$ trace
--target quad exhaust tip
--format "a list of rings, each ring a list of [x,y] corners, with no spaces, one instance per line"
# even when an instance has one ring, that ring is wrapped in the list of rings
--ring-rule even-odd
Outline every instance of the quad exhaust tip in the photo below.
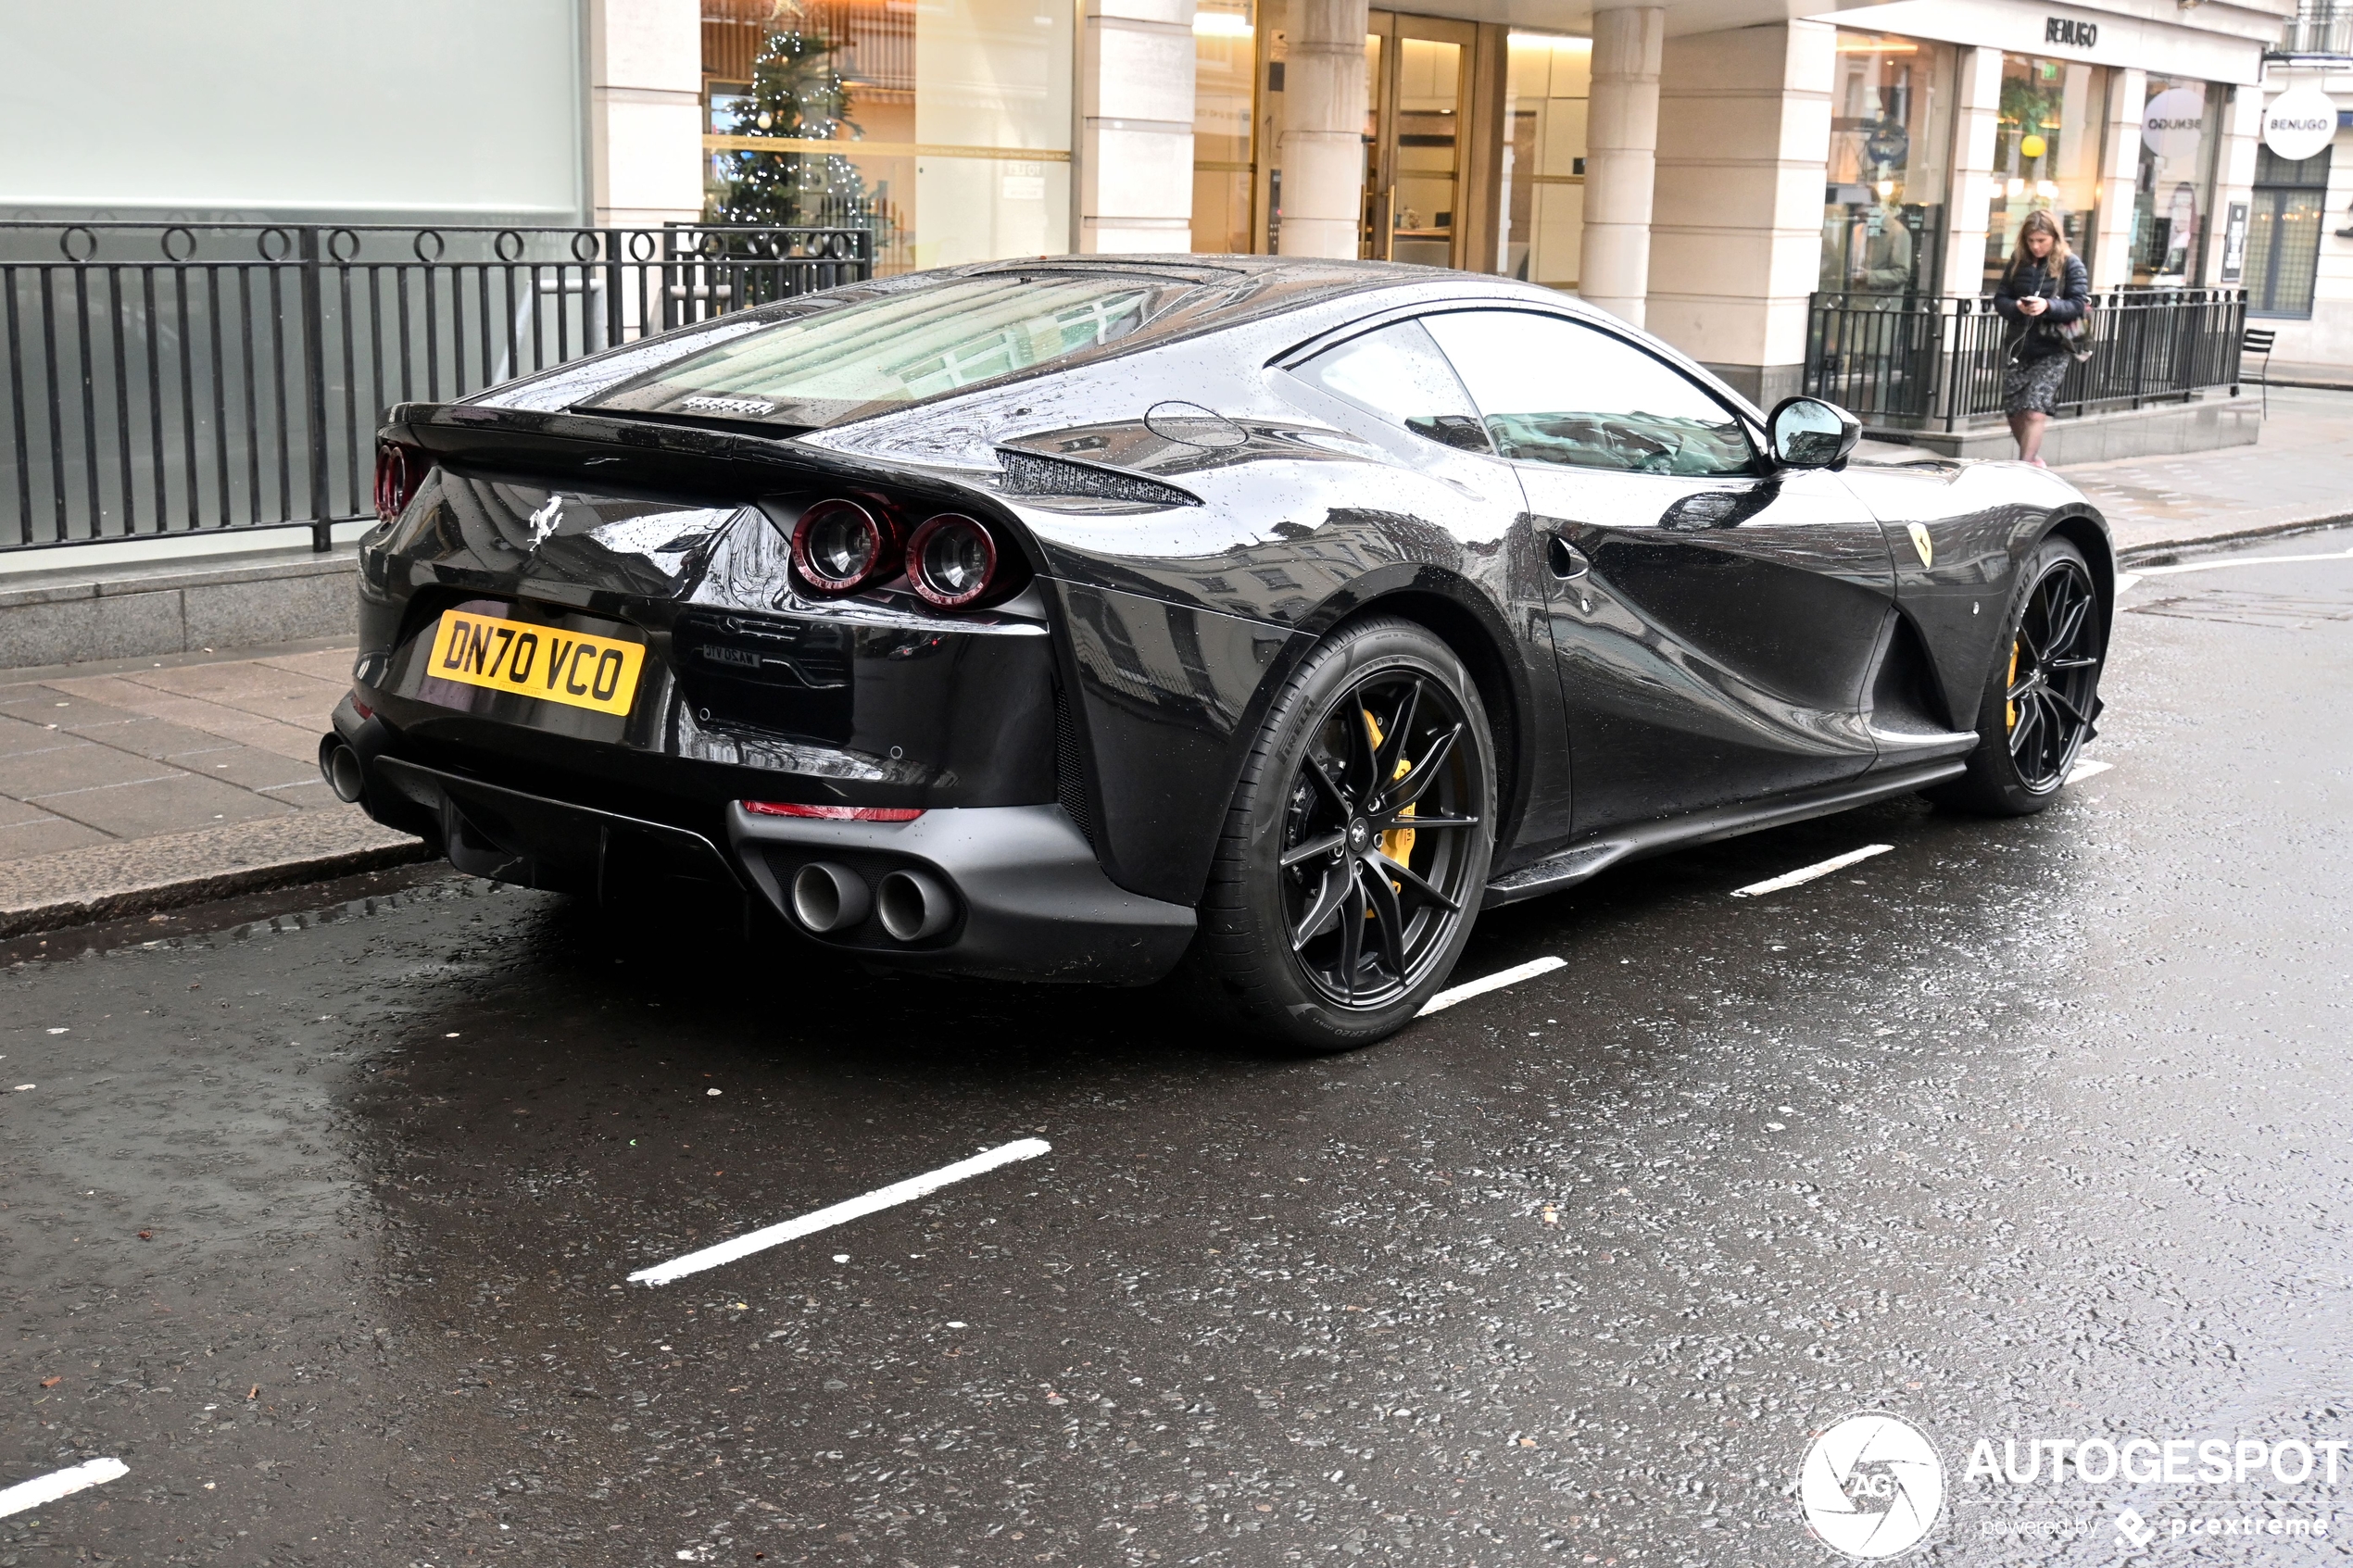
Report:
[[[351,746],[338,737],[331,735],[322,742],[319,757],[319,765],[322,776],[337,797],[346,803],[357,803],[362,798],[365,787],[364,770],[358,755]]]
[[[788,892],[794,918],[808,930],[821,935],[851,929],[865,921],[873,900],[863,877],[837,863],[818,861],[803,865],[793,876]]]
[[[956,909],[952,897],[937,881],[919,872],[897,869],[882,878],[877,901],[878,916],[887,933],[897,942],[912,944],[937,935],[954,921]]]

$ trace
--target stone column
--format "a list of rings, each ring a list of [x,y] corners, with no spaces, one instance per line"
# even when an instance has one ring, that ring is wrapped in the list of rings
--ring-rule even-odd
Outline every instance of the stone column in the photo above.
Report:
[[[1651,229],[1665,10],[1659,6],[1595,10],[1579,295],[1585,301],[1637,326],[1643,324],[1649,287]]]
[[[1818,287],[1823,244],[1823,205],[1836,59],[1834,27],[1816,21],[1796,21],[1677,37],[1664,48],[1647,316],[1649,329],[1700,360],[1764,408],[1801,389],[1811,294]]]
[[[702,206],[700,0],[589,0],[589,41],[590,221],[598,227],[636,227],[700,220]]]
[[[1293,0],[1289,35],[1278,166],[1282,171],[1279,252],[1283,255],[1352,259],[1358,255],[1365,172],[1364,132],[1366,99],[1365,55],[1368,6],[1365,0]]]
[[[1196,0],[1087,0],[1080,57],[1082,120],[1078,174],[1079,228],[1074,247],[1083,253],[1181,252],[1190,250],[1195,69],[1192,26]]]
[[[2201,276],[2207,286],[2221,287],[2228,215],[2233,203],[2251,204],[2267,94],[2260,84],[2243,84],[2229,89],[2229,102],[2222,114],[2222,139],[2218,154],[2213,211],[2207,219],[2203,242],[2205,267]],[[2343,202],[2332,199],[2323,213],[2343,211]],[[2246,287],[2248,281],[2243,277],[2231,287]]]
[[[2144,114],[2148,94],[2145,71],[2135,68],[2117,70],[2111,78],[2095,232],[2096,236],[2089,267],[2091,287],[2096,291],[2112,289],[2132,282],[2131,247]]]
[[[1992,48],[1962,48],[1959,53],[1953,165],[1940,287],[1944,295],[1974,297],[1984,292],[1983,276],[1990,205],[1994,193],[1994,166],[2002,69],[2002,51]]]

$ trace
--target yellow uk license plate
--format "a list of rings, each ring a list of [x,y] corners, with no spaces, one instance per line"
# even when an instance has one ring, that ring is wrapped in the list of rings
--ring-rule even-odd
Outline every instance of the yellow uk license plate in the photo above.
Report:
[[[434,677],[616,715],[626,715],[632,706],[646,651],[640,644],[519,622],[470,611],[447,611],[440,617],[427,672]]]

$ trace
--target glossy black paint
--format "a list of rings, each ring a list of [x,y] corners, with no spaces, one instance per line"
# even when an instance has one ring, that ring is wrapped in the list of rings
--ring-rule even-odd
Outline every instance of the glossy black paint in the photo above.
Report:
[[[1825,784],[1863,771],[1878,755],[1858,710],[1871,652],[1894,597],[1894,578],[1879,522],[1834,475],[1813,470],[1724,481],[1563,469],[1521,475],[1544,521],[1592,563],[1590,575],[1563,595],[1553,621],[1560,684],[1576,743],[1577,824],[1580,834],[1787,789]]]
[[[360,700],[377,714],[373,752],[676,826],[724,844],[727,802],[747,799],[962,809],[1056,806],[1083,834],[1111,887],[1178,909],[1197,900],[1244,756],[1270,698],[1318,636],[1354,615],[1397,613],[1432,626],[1473,669],[1496,734],[1503,800],[1495,873],[1573,865],[1609,844],[1663,845],[1793,805],[1899,787],[1965,743],[2018,562],[2051,527],[2073,531],[2106,588],[2113,565],[2098,516],[2047,472],[2002,465],[1780,467],[1711,480],[1514,462],[1415,433],[1327,395],[1286,369],[1361,331],[1432,309],[1497,307],[1557,313],[1634,338],[1713,390],[1764,445],[1764,416],[1680,358],[1546,290],[1410,267],[1220,258],[1196,263],[1074,259],[952,271],[1139,271],[1189,286],[1175,308],[1129,337],[1033,372],[796,437],[741,421],[699,425],[574,409],[602,388],[661,363],[660,345],[642,345],[454,406],[396,408],[385,434],[426,449],[436,472],[405,514],[363,546]],[[1035,580],[1013,600],[972,615],[932,611],[900,586],[826,599],[795,585],[785,542],[800,506],[838,493],[883,496],[912,517],[951,508],[984,519]],[[419,665],[434,615],[472,598],[513,604],[515,615],[645,640],[648,684],[626,721],[435,683]],[[736,327],[923,281],[894,279],[752,314]]]

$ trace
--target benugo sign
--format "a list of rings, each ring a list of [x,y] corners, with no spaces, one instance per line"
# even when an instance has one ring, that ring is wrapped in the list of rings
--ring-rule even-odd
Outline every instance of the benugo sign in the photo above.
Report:
[[[2096,23],[2089,20],[2048,15],[2045,19],[2044,37],[2045,43],[2087,49],[2096,47],[2100,29]]]
[[[2298,161],[2316,156],[2332,143],[2337,131],[2337,107],[2333,99],[2309,82],[2295,85],[2273,99],[2265,110],[2262,136],[2264,144],[2278,158]]]

